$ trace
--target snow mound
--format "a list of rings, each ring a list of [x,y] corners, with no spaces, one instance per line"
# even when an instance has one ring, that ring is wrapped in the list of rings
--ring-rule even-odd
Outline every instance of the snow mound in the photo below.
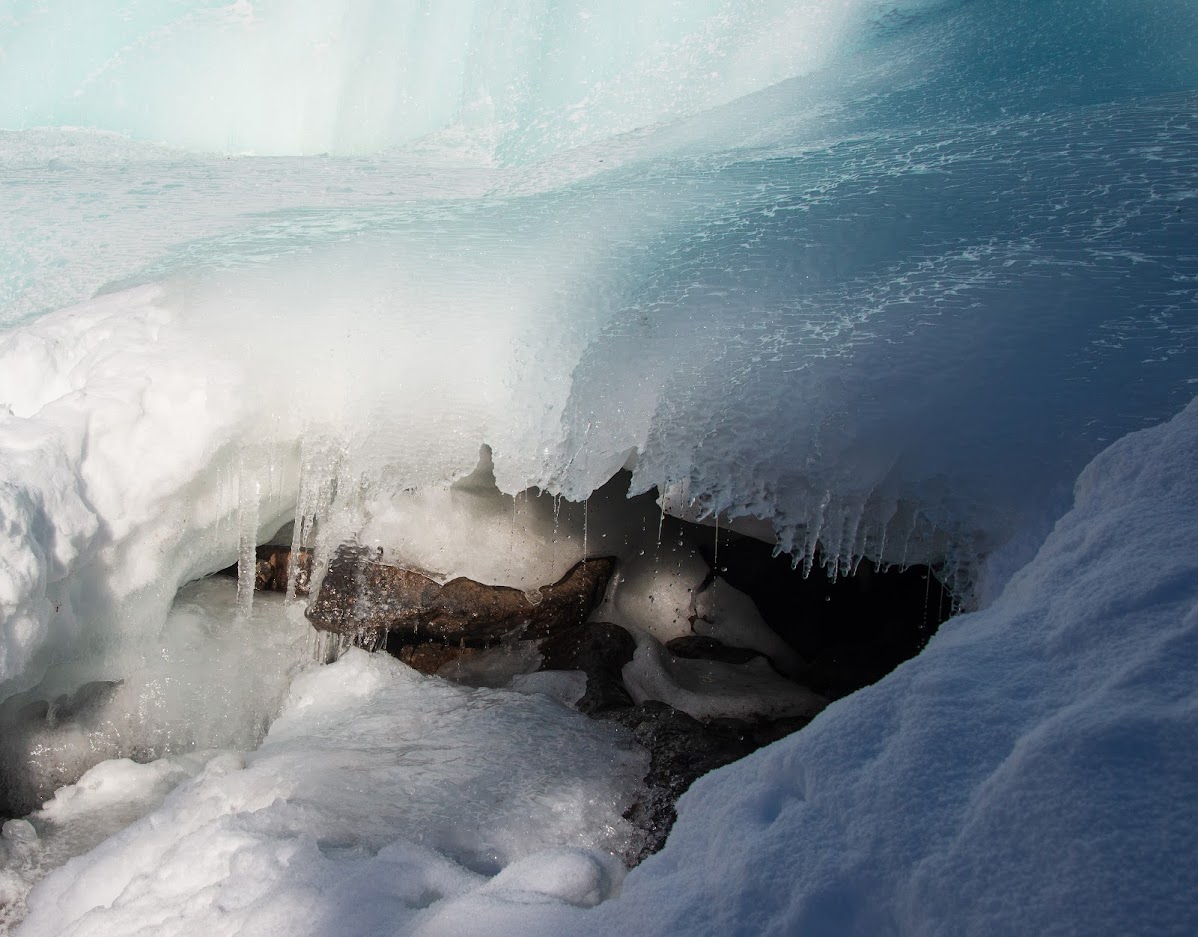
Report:
[[[22,935],[113,934],[385,933],[414,925],[425,908],[466,891],[589,907],[607,896],[623,876],[618,854],[628,845],[632,828],[622,817],[647,766],[620,728],[593,722],[541,696],[466,689],[420,675],[390,658],[354,650],[334,664],[309,671],[295,680],[289,704],[260,749],[250,755],[221,754],[211,759],[200,774],[170,794],[161,808],[43,880],[30,895]]]

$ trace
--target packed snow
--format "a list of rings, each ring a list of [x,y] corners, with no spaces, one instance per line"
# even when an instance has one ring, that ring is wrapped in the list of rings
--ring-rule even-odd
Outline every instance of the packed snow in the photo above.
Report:
[[[1189,0],[926,0],[454,3],[0,0],[0,775],[11,814],[0,838],[0,930],[29,914],[20,934],[1081,933],[1193,933],[1194,858],[1196,572],[1186,538],[1195,527],[1198,362],[1198,8]],[[933,564],[966,608],[921,655],[875,686],[831,705],[803,732],[702,780],[685,800],[666,850],[621,880],[632,835],[621,815],[645,768],[625,735],[573,713],[579,675],[532,673],[527,659],[485,660],[458,688],[359,652],[319,669],[299,603],[252,596],[246,559],[278,535],[325,558],[345,540],[380,548],[395,563],[534,590],[586,556],[618,555],[621,570],[597,615],[630,628],[639,647],[624,676],[635,693],[705,716],[808,713],[820,704],[766,666],[672,660],[660,644],[693,631],[763,652],[784,675],[801,665],[742,594],[708,577],[703,537],[731,527],[774,543],[814,575],[849,575],[860,561]],[[202,578],[241,559],[242,585]]]

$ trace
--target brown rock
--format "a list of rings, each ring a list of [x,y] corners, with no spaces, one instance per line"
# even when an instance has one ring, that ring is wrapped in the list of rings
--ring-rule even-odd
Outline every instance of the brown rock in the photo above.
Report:
[[[482,584],[463,577],[441,584],[419,571],[388,565],[363,548],[343,546],[331,561],[316,599],[308,606],[307,617],[317,629],[352,634],[397,632],[448,643],[489,644],[520,628],[527,637],[544,637],[554,630],[582,622],[602,596],[615,566],[614,557],[587,559],[575,565],[561,580],[531,595],[515,588]]]
[[[290,547],[283,545],[267,544],[256,547],[255,590],[285,592],[287,588],[291,553]],[[312,557],[312,550],[304,549],[299,552],[299,566],[296,583],[296,595],[301,596],[308,596]],[[237,578],[239,567],[235,564],[219,571],[219,575]]]
[[[255,589],[261,590],[286,592],[290,570],[291,551],[289,547],[277,545],[264,545],[256,548],[256,562]],[[307,596],[311,569],[312,550],[303,549],[298,552],[299,565],[296,577],[296,596]]]
[[[633,659],[637,641],[626,630],[610,622],[583,622],[574,626],[557,631],[540,643],[539,650],[542,656],[541,670],[581,670],[587,675],[587,687],[583,697],[575,704],[578,710],[589,715],[632,706],[632,700],[622,680],[622,668]]]
[[[397,658],[419,672],[429,675],[436,674],[440,668],[463,657],[477,653],[476,649],[427,642],[422,644],[406,645],[398,649]]]

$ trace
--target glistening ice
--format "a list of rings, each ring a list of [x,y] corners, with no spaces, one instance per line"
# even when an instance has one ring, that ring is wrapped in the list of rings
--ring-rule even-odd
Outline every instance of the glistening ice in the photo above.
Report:
[[[584,500],[623,468],[670,513],[753,530],[796,558],[843,576],[863,557],[895,564],[931,562],[992,629],[1049,627],[1052,581],[1022,572],[1068,507],[1075,478],[1108,445],[1180,412],[1198,387],[1198,264],[1195,6],[1184,0],[1085,5],[1029,0],[582,4],[182,3],[0,3],[0,678],[4,697],[128,678],[158,647],[177,592],[298,519],[320,515],[324,536],[384,529],[402,491],[433,505],[490,450],[497,489]],[[792,922],[864,934],[968,931],[967,912],[916,887],[875,886],[936,865],[961,890],[988,876],[930,844],[872,851],[884,868],[872,881],[863,863],[796,891],[799,916],[763,900],[722,932],[785,930]],[[1060,558],[1059,576],[1134,566],[1128,610],[1073,604],[1093,628],[1130,635],[1137,608],[1189,623],[1195,586],[1172,523],[1114,482],[1074,511],[1077,565]],[[767,807],[802,776],[850,792],[880,750],[859,730],[833,757],[828,726],[866,720],[870,703],[849,698],[824,713],[810,742],[784,742],[788,766],[739,825],[769,814],[773,839],[737,846],[764,864],[792,851],[790,812]],[[948,687],[1010,729],[994,745],[1016,745],[1033,723],[961,688],[987,684],[994,661],[944,664],[952,642],[982,626],[969,617],[876,693],[910,692],[911,713]],[[1192,697],[1166,695],[1188,657],[1186,631],[1153,659],[1169,679],[1137,681],[1138,718],[1158,754],[1101,748],[1114,761],[1168,774],[1170,738],[1192,737]],[[1113,661],[1046,637],[1038,716],[1080,711],[1108,726],[1081,684],[1116,680]],[[683,812],[678,845],[634,875],[606,915],[702,861],[701,833],[723,789],[717,774]],[[1126,469],[1126,484],[1175,465],[1155,499],[1192,518],[1185,415],[1157,434],[1159,464]],[[979,818],[1024,776],[1018,758],[989,787],[968,769],[989,762],[970,748],[936,804],[977,797]],[[1159,829],[1158,792],[1131,805],[1132,822],[1113,831],[1112,864]],[[1112,866],[1060,866],[1063,917],[1100,892]],[[196,744],[245,747],[283,703],[281,688],[247,703],[248,732]],[[1090,765],[1082,756],[1037,780],[1048,803],[1065,798]],[[885,809],[865,781],[847,805],[865,826]],[[1027,902],[1022,932],[1052,929],[1051,903]],[[1161,852],[1182,865],[1195,851],[1191,824]],[[859,829],[857,819],[819,826],[829,850]],[[1007,871],[1042,868],[1012,847],[994,860]],[[1039,816],[1031,823],[1054,842],[1075,832]],[[1152,906],[1185,930],[1166,888]],[[945,747],[931,747],[920,765],[954,762]],[[1038,561],[1066,556],[1058,531]],[[478,558],[449,533],[461,566]]]

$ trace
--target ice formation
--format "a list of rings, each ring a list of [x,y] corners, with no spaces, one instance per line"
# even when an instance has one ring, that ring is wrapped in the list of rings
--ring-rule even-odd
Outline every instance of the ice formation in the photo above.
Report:
[[[700,780],[679,804],[680,819],[664,851],[633,870],[610,900],[613,870],[583,844],[533,852],[542,832],[517,811],[501,813],[495,837],[525,853],[491,880],[426,845],[446,831],[438,816],[410,818],[370,786],[415,769],[418,783],[439,783],[437,761],[380,766],[395,750],[457,744],[484,769],[444,797],[449,809],[474,810],[478,789],[515,782],[515,772],[545,769],[515,742],[527,726],[509,710],[461,705],[463,691],[359,653],[297,681],[287,713],[249,763],[220,757],[146,819],[50,876],[30,897],[32,913],[20,934],[241,933],[535,937],[562,934],[839,935],[1187,933],[1193,929],[1192,862],[1198,841],[1192,744],[1198,729],[1198,702],[1192,677],[1198,658],[1198,564],[1189,546],[1198,516],[1198,409],[1197,402],[1167,424],[1123,438],[1088,466],[1078,481],[1075,505],[991,607],[950,621],[921,654],[878,684],[833,704],[805,730]],[[397,696],[417,708],[414,728],[393,716]],[[542,725],[572,714],[541,701]],[[582,803],[564,794],[566,825]],[[588,757],[581,738],[569,757]]]
[[[655,897],[661,881],[730,896],[726,931],[1002,931],[989,894],[933,920],[951,893],[985,881],[1027,898],[1010,931],[1051,931],[1042,876],[1019,850],[1047,855],[1084,831],[1080,812],[1019,813],[1011,799],[1104,812],[1112,800],[1074,798],[1098,760],[1151,778],[1109,842],[1124,845],[1062,870],[1058,902],[1132,926],[1104,876],[1179,789],[1169,739],[1193,738],[1185,695],[1163,696],[1186,656],[1164,650],[1193,583],[1177,521],[1156,500],[1186,518],[1191,410],[1161,431],[1123,443],[1084,474],[1077,507],[1027,569],[1085,465],[1116,439],[1177,414],[1198,388],[1198,128],[1198,8],[1189,0],[1080,4],[1063,0],[712,0],[698,3],[286,2],[0,2],[0,696],[50,703],[88,683],[154,686],[177,592],[295,522],[295,541],[326,551],[340,538],[376,541],[447,574],[470,567],[523,586],[576,555],[604,551],[585,500],[622,469],[668,513],[751,530],[840,576],[865,556],[887,563],[930,561],[981,609],[890,680],[822,715],[802,741],[772,749],[698,789],[669,850],[577,927],[633,914],[644,933],[699,920]],[[463,933],[476,914],[554,920],[553,897],[584,906],[611,891],[610,871],[585,850],[532,855],[532,846],[488,885],[443,854],[385,848],[362,863],[417,870],[399,905],[458,895],[409,920],[428,932]],[[693,544],[683,544],[669,575],[633,551],[608,608],[658,638],[679,629],[694,595]],[[228,701],[185,745],[246,746],[275,714],[294,659],[284,623],[264,691]],[[726,822],[726,843],[752,867],[781,871],[815,841],[845,844],[804,864],[781,904],[739,881],[703,884],[704,835]],[[1092,696],[1125,671],[1095,641],[1141,650],[1160,677],[1128,685],[1129,702]],[[253,868],[282,869],[287,805],[227,837],[258,836]],[[222,754],[180,797],[226,797],[257,770]],[[76,910],[91,899],[67,880],[139,841],[132,831],[45,883]],[[710,617],[762,644],[762,631],[732,596],[708,595]],[[1130,878],[1166,914],[1175,881],[1155,866]],[[1135,569],[1124,606],[1073,586]],[[490,448],[496,493],[449,487],[474,472],[482,445]],[[143,880],[131,892],[128,923],[165,894]],[[300,842],[314,902],[327,856]],[[961,711],[990,714],[989,732],[951,734]],[[1194,830],[1181,823],[1165,854],[1193,858]],[[262,615],[244,587],[222,621]],[[27,932],[61,928],[46,898]],[[1030,836],[1023,845],[994,831],[1001,812]],[[1118,740],[1138,718],[1156,748]],[[1019,659],[1043,677],[1031,693],[1016,679]],[[424,685],[388,670],[378,692]],[[892,796],[899,825],[868,825]],[[751,845],[754,818],[784,817]],[[652,513],[629,520],[654,545]],[[904,712],[919,731],[883,735]],[[1017,705],[981,689],[1008,685]],[[262,872],[262,895],[287,879]]]

